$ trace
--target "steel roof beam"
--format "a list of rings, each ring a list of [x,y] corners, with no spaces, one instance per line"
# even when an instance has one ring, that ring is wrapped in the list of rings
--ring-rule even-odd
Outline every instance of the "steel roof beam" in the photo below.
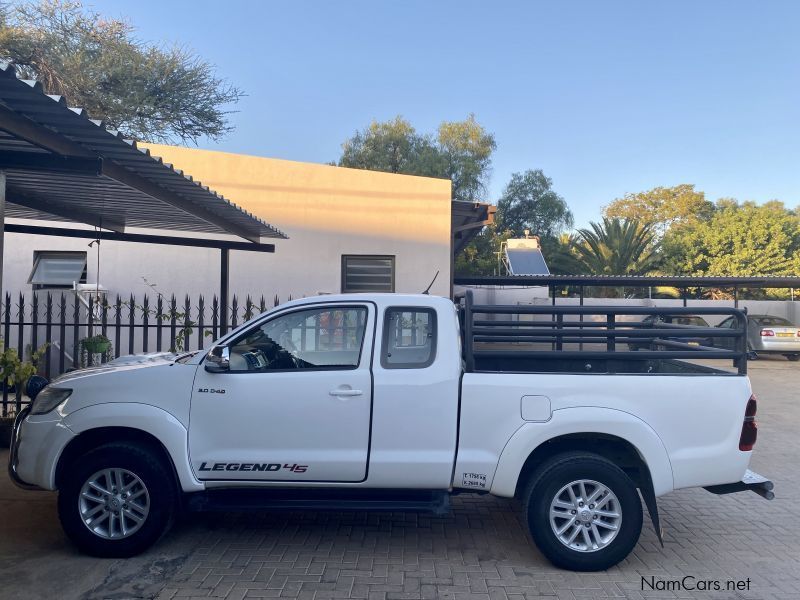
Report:
[[[102,159],[95,157],[84,157],[66,156],[48,153],[28,152],[18,152],[0,151],[0,169],[6,170],[41,171],[76,174],[82,175],[99,176],[102,171]]]
[[[105,241],[115,241],[154,244],[206,248],[234,250],[252,252],[275,253],[275,244],[257,244],[239,241],[145,234],[112,232],[103,232],[99,235],[94,231],[86,229],[74,229],[6,223],[5,228],[6,233],[16,233],[52,236],[67,238],[95,239],[99,237]]]
[[[97,154],[83,146],[28,119],[5,107],[0,104],[0,129],[1,129],[38,147],[53,153],[71,156],[78,156],[92,158],[97,158]]]
[[[45,213],[51,214],[71,221],[84,223],[121,233],[125,230],[125,220],[117,217],[99,214],[82,210],[74,206],[66,207],[54,204],[46,199],[27,192],[21,193],[12,188],[7,191],[7,202],[27,207]],[[6,224],[6,229],[9,230],[10,225]]]
[[[109,161],[104,161],[103,166],[103,175],[136,189],[154,198],[169,204],[191,215],[195,216],[228,232],[257,244],[262,242],[260,236],[247,228],[230,222],[223,218],[181,196],[151,182],[144,178]]]

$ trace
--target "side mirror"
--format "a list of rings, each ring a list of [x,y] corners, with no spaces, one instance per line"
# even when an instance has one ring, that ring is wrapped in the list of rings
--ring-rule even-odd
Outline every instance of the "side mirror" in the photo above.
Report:
[[[230,349],[226,346],[214,346],[207,355],[204,363],[206,372],[217,373],[228,372],[230,367]]]

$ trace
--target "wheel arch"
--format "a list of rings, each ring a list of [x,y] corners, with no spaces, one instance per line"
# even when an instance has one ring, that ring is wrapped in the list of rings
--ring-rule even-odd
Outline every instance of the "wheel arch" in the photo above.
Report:
[[[174,478],[175,485],[180,489],[180,480],[173,459],[162,442],[153,435],[140,429],[123,426],[106,426],[87,430],[73,438],[62,451],[57,463],[55,473],[55,483],[57,488],[61,488],[69,467],[82,455],[107,443],[122,442],[132,443],[150,448],[169,465],[169,469]]]
[[[538,467],[554,456],[568,452],[585,452],[598,455],[607,459],[619,467],[640,487],[647,484],[649,476],[649,468],[637,449],[628,441],[618,436],[604,433],[590,432],[579,432],[556,436],[541,443],[528,456],[520,471],[514,495],[518,496]]]
[[[492,483],[491,492],[498,496],[513,497],[538,465],[558,453],[577,450],[594,453],[611,460],[623,468],[638,485],[647,485],[647,478],[656,497],[674,489],[672,468],[667,451],[661,440],[650,426],[640,419],[628,413],[612,409],[589,407],[576,407],[554,411],[551,420],[545,423],[526,424],[513,435],[501,453]]]
[[[53,481],[57,486],[67,464],[77,456],[97,445],[115,441],[132,441],[145,444],[151,447],[168,461],[170,468],[175,475],[179,490],[187,492],[204,490],[203,484],[197,480],[191,470],[188,453],[188,433],[186,427],[169,412],[151,405],[135,403],[106,403],[87,407],[69,414],[65,419],[65,425],[77,435],[61,451],[53,470]]]

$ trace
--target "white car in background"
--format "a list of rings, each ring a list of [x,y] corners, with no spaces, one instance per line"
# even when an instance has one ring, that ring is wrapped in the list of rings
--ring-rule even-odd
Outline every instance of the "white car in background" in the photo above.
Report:
[[[749,358],[756,359],[759,355],[774,354],[782,355],[791,361],[800,361],[800,329],[785,318],[767,315],[748,315],[748,325],[747,330],[748,352]],[[732,316],[719,323],[718,328],[731,328],[737,326]],[[721,338],[722,344],[730,347],[732,338]]]

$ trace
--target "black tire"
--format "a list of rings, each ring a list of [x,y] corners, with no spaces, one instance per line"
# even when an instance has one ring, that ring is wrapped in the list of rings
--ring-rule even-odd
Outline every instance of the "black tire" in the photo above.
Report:
[[[177,492],[171,466],[165,463],[164,458],[149,447],[131,442],[107,443],[77,458],[68,468],[59,491],[58,504],[59,517],[63,528],[68,537],[82,552],[98,557],[129,557],[141,553],[161,538],[171,526],[176,512],[177,502]],[[118,539],[110,539],[102,537],[90,530],[84,522],[80,512],[80,500],[82,488],[92,475],[104,469],[123,469],[136,475],[145,485],[149,496],[149,511],[139,529],[128,536]]]
[[[786,357],[789,361],[794,362],[796,362],[800,360],[800,355],[796,354],[788,354],[790,355],[786,355]]]
[[[583,452],[571,452],[557,455],[539,467],[530,479],[521,498],[528,528],[535,543],[542,553],[557,567],[577,571],[595,571],[610,568],[628,556],[637,543],[641,532],[643,515],[641,503],[635,483],[617,466],[601,456]],[[621,523],[616,535],[605,547],[592,551],[580,551],[569,547],[560,541],[553,529],[550,520],[551,503],[563,487],[578,480],[589,480],[597,482],[609,489],[617,498],[621,508]]]

